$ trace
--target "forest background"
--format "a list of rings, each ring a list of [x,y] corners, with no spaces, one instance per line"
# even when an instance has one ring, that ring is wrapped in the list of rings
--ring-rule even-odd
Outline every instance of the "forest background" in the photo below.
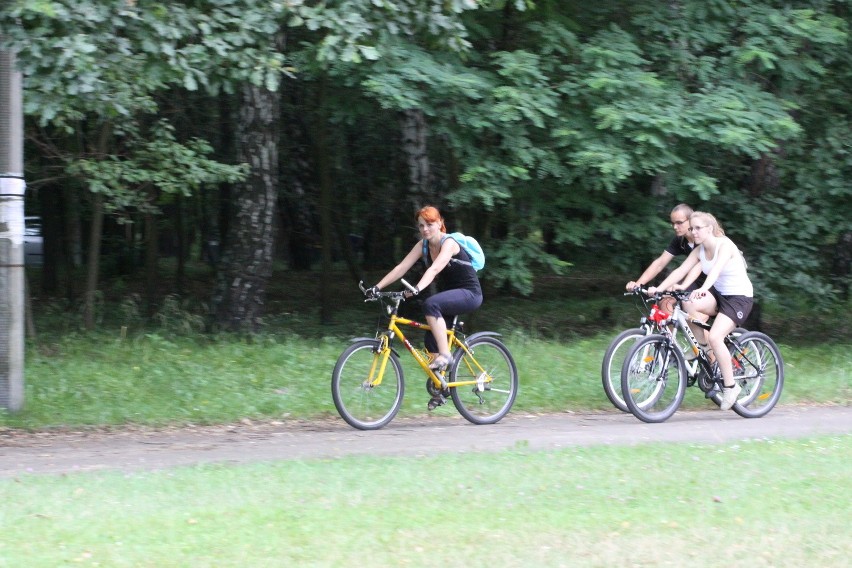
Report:
[[[340,305],[340,280],[355,292],[357,281],[389,269],[416,239],[413,211],[427,203],[443,209],[450,227],[478,237],[488,256],[482,279],[490,293],[535,299],[544,275],[604,275],[620,284],[636,277],[672,236],[667,212],[680,201],[715,214],[745,254],[762,305],[805,308],[812,314],[848,304],[852,234],[850,203],[852,171],[852,64],[849,57],[849,0],[761,1],[701,0],[576,2],[564,0],[354,0],[329,2],[246,0],[151,2],[140,0],[10,0],[0,13],[1,47],[14,51],[25,81],[27,214],[42,217],[44,265],[29,274],[34,311],[61,313],[91,331],[112,311],[151,320],[178,311],[194,330],[260,331],[270,324],[270,286],[286,281],[302,287],[295,297],[317,308],[318,323],[331,324]]]

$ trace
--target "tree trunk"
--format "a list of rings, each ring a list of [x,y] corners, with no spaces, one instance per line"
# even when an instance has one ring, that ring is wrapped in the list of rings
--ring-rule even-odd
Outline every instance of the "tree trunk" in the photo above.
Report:
[[[185,219],[185,210],[186,206],[185,201],[182,195],[178,194],[175,199],[175,228],[177,247],[177,263],[174,289],[179,295],[183,295],[185,289],[186,271],[185,266],[189,253],[189,244],[191,240],[187,234],[187,229]]]
[[[148,317],[152,317],[156,311],[158,300],[158,260],[159,250],[158,243],[159,239],[158,222],[158,216],[151,211],[146,211],[144,215],[145,243],[145,279],[146,313]],[[155,192],[151,191],[151,200],[155,199]]]
[[[433,187],[428,148],[428,126],[424,113],[419,109],[409,109],[402,112],[401,119],[402,149],[406,157],[409,176],[409,186],[407,194],[413,212],[427,204],[435,204],[435,195]]]
[[[752,197],[759,197],[768,192],[774,191],[779,187],[780,179],[775,162],[774,157],[768,154],[762,154],[760,158],[752,162],[748,184],[749,192]],[[780,152],[779,148],[776,153]]]
[[[98,285],[100,250],[104,212],[103,207],[103,195],[99,193],[93,195],[92,219],[90,230],[87,263],[87,276],[84,297],[84,327],[91,332],[95,327],[95,298]]]
[[[83,235],[79,203],[80,197],[72,188],[65,186],[62,190],[62,204],[65,209],[65,215],[63,221],[62,257],[63,269],[63,283],[66,297],[69,303],[73,303],[77,297],[79,289],[75,276],[83,262]]]
[[[844,231],[839,237],[834,250],[831,274],[844,301],[848,300],[850,283],[850,274],[852,271],[852,231]]]
[[[63,206],[61,196],[61,188],[52,184],[38,189],[38,195],[41,212],[41,222],[43,242],[43,260],[40,284],[40,292],[47,296],[55,296],[59,288],[59,269],[62,256],[62,244],[63,240],[61,229],[63,222]]]
[[[285,162],[282,166],[283,184],[279,207],[279,214],[283,235],[281,241],[286,248],[290,268],[296,270],[309,270],[314,261],[319,240],[314,215],[317,192],[314,166],[311,162],[311,154],[313,142],[308,134],[304,109],[308,104],[305,100],[304,89],[296,80],[285,80],[287,101],[283,105],[286,114],[282,119],[284,131],[288,132],[288,139],[282,153]]]
[[[332,278],[331,272],[332,258],[332,198],[331,175],[327,144],[327,111],[325,97],[325,90],[326,82],[323,78],[318,90],[318,118],[315,130],[315,143],[316,161],[319,177],[319,212],[321,247],[320,309],[320,323],[325,324],[331,323],[335,302],[331,295],[329,284]]]
[[[219,267],[216,290],[213,300],[215,318],[218,325],[224,330],[255,332],[261,327],[264,311],[267,285],[272,272],[276,205],[278,192],[278,143],[280,94],[251,85],[244,88],[237,130],[238,160],[250,164],[251,171],[247,180],[234,188],[234,216],[230,222],[225,250]]]

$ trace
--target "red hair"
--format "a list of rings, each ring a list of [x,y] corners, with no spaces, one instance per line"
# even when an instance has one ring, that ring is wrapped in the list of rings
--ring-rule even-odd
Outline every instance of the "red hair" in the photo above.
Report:
[[[415,223],[422,217],[426,222],[431,223],[439,221],[441,222],[440,230],[445,233],[447,229],[442,216],[437,208],[433,206],[425,206],[419,210],[415,216]]]

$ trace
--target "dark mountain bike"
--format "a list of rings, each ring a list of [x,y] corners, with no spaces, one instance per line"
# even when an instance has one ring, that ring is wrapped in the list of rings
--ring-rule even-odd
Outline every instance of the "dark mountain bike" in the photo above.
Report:
[[[671,417],[683,401],[687,386],[696,385],[718,405],[721,401],[722,379],[711,353],[701,348],[688,324],[690,322],[706,330],[710,328],[710,324],[691,319],[677,304],[671,318],[673,327],[666,325],[661,328],[661,332],[648,335],[635,342],[622,365],[621,380],[622,397],[630,411],[640,420],[651,423],[662,422]],[[725,339],[731,355],[735,381],[743,388],[733,409],[739,415],[748,418],[762,417],[772,410],[780,398],[784,380],[784,365],[779,349],[771,338],[760,332],[746,332],[739,335],[736,330]],[[685,352],[675,341],[675,329],[689,342],[689,349]],[[665,292],[657,296],[671,295],[678,300],[686,300],[690,294],[682,292]]]

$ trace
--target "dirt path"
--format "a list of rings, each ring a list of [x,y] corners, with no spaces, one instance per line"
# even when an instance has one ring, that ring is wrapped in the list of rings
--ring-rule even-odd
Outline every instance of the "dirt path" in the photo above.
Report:
[[[639,422],[632,415],[613,412],[578,414],[523,415],[511,414],[499,424],[491,426],[473,426],[459,417],[423,417],[396,420],[383,430],[369,432],[356,431],[339,420],[305,423],[301,422],[245,423],[226,426],[164,430],[127,429],[113,432],[93,431],[27,434],[10,430],[0,431],[0,477],[13,477],[30,474],[53,474],[105,470],[133,471],[150,470],[205,463],[240,463],[271,460],[333,458],[350,455],[429,455],[441,452],[487,452],[516,447],[541,450],[600,444],[636,444],[654,442],[681,442],[712,443],[751,439],[782,438],[852,434],[852,407],[810,407],[789,406],[777,408],[763,419],[746,420],[732,413],[717,411],[681,412],[665,423],[652,425]]]

